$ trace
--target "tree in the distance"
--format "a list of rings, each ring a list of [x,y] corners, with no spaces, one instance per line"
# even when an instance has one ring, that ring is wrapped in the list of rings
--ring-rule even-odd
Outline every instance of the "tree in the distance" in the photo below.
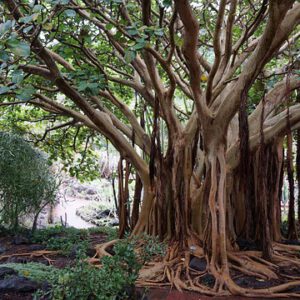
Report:
[[[6,18],[0,28],[1,40],[0,56],[3,106],[17,105],[26,103],[63,117],[64,122],[57,125],[61,128],[73,122],[79,123],[104,136],[111,142],[123,158],[134,167],[143,185],[143,197],[138,219],[131,234],[137,235],[145,232],[170,241],[165,269],[160,280],[170,280],[176,287],[197,290],[210,295],[230,293],[259,296],[266,293],[279,294],[299,284],[295,281],[268,289],[250,290],[240,287],[231,279],[230,269],[264,278],[277,278],[274,267],[266,260],[289,261],[285,252],[293,248],[276,244],[280,239],[279,195],[282,178],[282,149],[284,137],[300,126],[300,107],[296,100],[295,94],[300,85],[295,51],[297,47],[299,34],[296,29],[300,19],[300,5],[295,1],[264,0],[247,2],[238,0],[204,1],[175,0],[171,1],[125,1],[61,0],[36,2],[5,0],[0,13]],[[210,289],[189,276],[189,261],[191,255],[205,257],[207,261],[207,269],[215,278],[215,286]],[[263,255],[237,252],[239,236],[257,242]],[[132,108],[133,98],[137,104]]]
[[[30,224],[33,232],[36,229],[38,218],[41,212],[46,206],[55,203],[56,195],[58,184],[54,176],[50,171],[47,159],[19,136],[12,134],[0,132],[0,215],[0,225],[9,229],[13,229],[16,233],[22,225],[26,227]]]

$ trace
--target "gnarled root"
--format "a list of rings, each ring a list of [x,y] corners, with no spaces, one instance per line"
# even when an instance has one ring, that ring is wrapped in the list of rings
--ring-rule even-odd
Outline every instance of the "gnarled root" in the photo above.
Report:
[[[56,255],[60,253],[60,251],[41,250],[39,250],[37,251],[27,252],[23,253],[16,253],[8,255],[4,255],[0,256],[0,261],[4,259],[10,258],[13,257],[31,257],[29,258],[38,257],[42,257],[46,260],[48,261],[49,265],[50,265],[55,261],[53,260],[48,258],[47,256],[54,255]]]
[[[177,244],[172,244],[169,248],[165,258],[161,263],[156,262],[145,266],[142,270],[137,284],[141,286],[163,286],[168,285],[173,286],[179,290],[186,290],[198,292],[206,295],[213,296],[239,295],[249,297],[269,298],[288,297],[300,297],[300,293],[291,291],[294,288],[300,286],[300,277],[290,276],[281,276],[278,274],[280,263],[291,264],[298,265],[300,261],[297,257],[297,253],[292,253],[297,249],[285,247],[278,247],[278,253],[274,254],[274,258],[271,262],[263,259],[260,252],[256,251],[250,251],[228,252],[228,256],[229,270],[235,270],[247,276],[251,276],[263,280],[268,280],[281,281],[279,285],[258,289],[241,287],[231,278],[232,272],[227,272],[217,267],[213,267],[209,265],[207,257],[203,256],[203,251],[197,251],[198,255],[187,250],[180,250]],[[207,269],[201,272],[190,268],[189,266],[191,255],[201,258],[206,258],[207,264]],[[209,286],[205,284],[208,278],[214,278]],[[289,256],[279,253],[279,248],[285,254],[289,253]]]

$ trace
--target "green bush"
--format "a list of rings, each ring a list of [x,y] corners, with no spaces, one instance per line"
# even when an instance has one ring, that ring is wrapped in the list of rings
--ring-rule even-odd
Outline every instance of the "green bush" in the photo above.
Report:
[[[30,278],[39,282],[43,282],[47,281],[51,287],[48,291],[38,291],[33,299],[70,300],[116,300],[135,299],[135,294],[134,285],[138,277],[139,271],[143,263],[154,256],[165,254],[165,244],[159,242],[157,238],[145,235],[131,239],[119,241],[114,247],[114,255],[111,257],[105,257],[101,259],[102,267],[99,269],[89,264],[85,259],[84,251],[77,259],[74,265],[63,269],[57,269],[54,267],[36,263],[20,264],[6,264],[5,266],[15,269],[19,274]],[[37,231],[36,238],[53,237],[53,234],[58,234],[62,232],[62,228],[54,227],[54,228],[42,231]],[[134,250],[137,245],[143,245],[138,255]],[[66,228],[65,232],[69,231],[73,232],[81,230]]]
[[[134,245],[127,241],[121,241],[114,247],[115,255],[111,257],[105,257],[101,260],[102,266],[101,270],[88,264],[83,257],[77,260],[75,265],[59,271],[56,275],[56,277],[47,278],[52,287],[49,291],[41,291],[36,294],[35,299],[40,299],[46,297],[53,300],[92,300],[133,299],[134,284],[138,276],[138,273],[141,266],[138,262],[134,250]]]
[[[57,188],[57,184],[54,176],[50,173],[48,163],[41,153],[34,149],[19,136],[7,133],[0,132],[0,225],[3,225],[14,230],[18,229],[22,220],[31,220],[34,230],[38,216],[41,211],[46,205],[55,201],[55,195]]]

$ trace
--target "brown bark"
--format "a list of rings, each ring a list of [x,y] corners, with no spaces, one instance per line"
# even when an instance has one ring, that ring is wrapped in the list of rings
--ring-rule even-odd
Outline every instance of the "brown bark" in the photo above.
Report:
[[[298,129],[296,133],[296,139],[297,137],[296,144],[296,152],[297,150],[296,159],[296,172],[297,178],[298,196],[297,202],[298,206],[298,222],[300,225],[300,130]]]
[[[119,207],[118,213],[119,221],[119,238],[123,238],[125,234],[128,230],[129,228],[128,221],[129,215],[128,211],[129,191],[128,186],[129,182],[130,168],[129,164],[126,160],[125,165],[126,163],[125,170],[125,174],[124,176],[123,164],[123,160],[121,157],[118,166],[118,175],[119,191],[118,195],[119,199],[119,203],[118,207]]]
[[[295,205],[294,184],[294,173],[293,160],[292,139],[292,135],[290,131],[287,135],[287,151],[286,162],[287,174],[289,186],[289,199],[288,220],[288,239],[297,239],[298,237],[295,218]]]
[[[139,217],[139,213],[141,198],[142,191],[143,187],[142,182],[138,174],[136,174],[135,187],[134,195],[133,200],[132,210],[131,217],[131,229],[133,229],[137,223]]]

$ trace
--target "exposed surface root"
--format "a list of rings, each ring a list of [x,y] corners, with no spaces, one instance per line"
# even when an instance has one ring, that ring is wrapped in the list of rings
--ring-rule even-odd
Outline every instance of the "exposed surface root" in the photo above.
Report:
[[[114,240],[101,244],[99,244],[95,246],[96,253],[94,257],[92,258],[98,258],[98,260],[105,256],[111,256],[111,253],[109,253],[108,249],[114,246],[115,244],[118,240]]]
[[[7,259],[13,257],[31,257],[29,258],[38,257],[42,257],[46,260],[48,261],[49,265],[51,265],[54,261],[47,257],[47,256],[56,255],[60,253],[60,251],[41,250],[36,251],[21,253],[16,253],[8,255],[4,255],[0,256],[0,261],[4,259]]]
[[[200,259],[204,259],[203,251],[197,250],[198,255],[188,250],[179,250],[178,244],[173,244],[169,248],[165,259],[159,263],[157,262],[147,265],[141,270],[139,279],[136,283],[140,286],[164,286],[168,285],[179,290],[186,290],[198,292],[210,296],[220,296],[237,295],[249,297],[269,298],[288,297],[300,298],[300,277],[280,274],[280,268],[283,264],[292,266],[299,265],[300,261],[298,253],[298,247],[275,246],[276,252],[272,261],[267,261],[262,258],[260,252],[256,251],[241,251],[228,253],[228,261],[230,274],[228,274],[218,267],[212,268],[207,259],[207,268],[202,271],[198,271],[189,267],[191,257],[197,257]],[[258,286],[252,286],[250,281],[250,287],[240,286],[237,279],[245,277],[247,281],[247,276],[251,278],[256,282]]]

